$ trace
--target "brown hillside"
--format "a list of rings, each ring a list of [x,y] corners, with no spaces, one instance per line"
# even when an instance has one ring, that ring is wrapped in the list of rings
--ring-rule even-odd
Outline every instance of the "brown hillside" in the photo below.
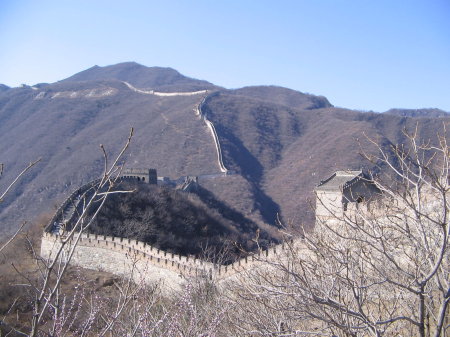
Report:
[[[418,122],[419,128],[419,138],[436,140],[435,133],[442,129],[443,121],[450,121],[450,119],[421,118],[415,119],[372,113],[367,113],[330,107],[319,109],[300,109],[289,105],[285,99],[283,105],[275,104],[255,98],[256,94],[252,93],[251,97],[238,96],[224,92],[207,100],[207,109],[219,133],[225,157],[225,165],[243,175],[257,189],[260,200],[266,200],[262,212],[267,222],[272,222],[279,210],[285,222],[296,224],[304,223],[311,226],[314,213],[310,205],[314,200],[313,188],[323,179],[340,169],[370,169],[369,164],[360,156],[359,141],[367,151],[375,151],[366,140],[365,135],[377,140],[386,148],[390,144],[405,143],[405,138],[402,132],[404,128],[412,130]],[[265,96],[268,87],[263,87],[261,97]]]
[[[0,182],[3,186],[31,160],[42,157],[42,161],[28,174],[1,206],[3,228],[10,228],[22,218],[29,218],[37,212],[51,208],[53,203],[83,183],[99,175],[104,165],[99,144],[104,144],[111,154],[117,153],[129,132],[131,126],[135,126],[135,136],[126,158],[126,165],[132,167],[157,167],[159,175],[176,178],[182,175],[194,175],[220,172],[216,163],[215,148],[209,131],[201,120],[195,115],[193,110],[202,98],[200,95],[183,97],[161,97],[136,93],[117,81],[74,84],[54,84],[37,91],[30,88],[19,88],[9,90],[0,96],[0,146],[1,160],[5,165],[5,173]],[[57,92],[88,91],[94,87],[103,90],[113,90],[114,94],[103,97],[53,97]],[[40,99],[34,99],[42,91],[46,95]]]
[[[204,104],[203,111],[214,124],[222,147],[225,166],[236,174],[225,176],[209,176],[199,180],[210,200],[221,200],[221,207],[244,222],[252,221],[264,228],[274,225],[277,212],[288,222],[312,224],[312,214],[307,201],[316,185],[336,169],[359,168],[367,165],[359,155],[357,139],[363,139],[365,134],[378,138],[384,146],[405,141],[401,131],[404,127],[413,128],[418,121],[422,138],[431,138],[448,118],[412,118],[334,108],[325,98],[274,86],[249,87],[235,90],[225,90],[206,82],[188,78],[169,68],[148,68],[131,62],[112,66],[91,68],[64,81],[52,84],[43,84],[35,87],[11,88],[0,91],[0,161],[5,164],[5,172],[0,182],[0,190],[31,160],[42,157],[42,161],[21,181],[0,207],[0,232],[11,232],[19,221],[30,218],[43,211],[49,211],[73,190],[101,173],[103,161],[98,145],[103,143],[112,156],[123,144],[131,126],[135,126],[135,136],[126,158],[126,167],[156,167],[159,176],[205,175],[218,173],[217,155],[210,131],[202,120],[194,114],[194,109],[203,99],[203,95],[164,97],[134,92],[121,81],[126,81],[137,87],[171,92],[209,89],[211,94]]]

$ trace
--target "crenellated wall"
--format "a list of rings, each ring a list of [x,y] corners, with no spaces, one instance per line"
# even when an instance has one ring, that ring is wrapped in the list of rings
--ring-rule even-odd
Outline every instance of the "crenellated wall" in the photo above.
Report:
[[[178,289],[187,279],[201,276],[220,281],[226,280],[243,271],[247,271],[259,266],[262,262],[279,256],[283,254],[284,244],[275,246],[267,250],[248,256],[229,265],[217,265],[204,261],[193,256],[184,256],[163,251],[140,241],[115,237],[81,233],[70,264],[89,269],[109,272],[121,276],[133,275],[134,281],[147,283],[160,282],[163,288],[167,291]],[[61,246],[62,236],[46,232],[42,236],[41,255],[44,259],[53,260],[57,251]],[[72,247],[79,233],[75,233],[74,237],[68,241],[65,251]]]
[[[73,203],[77,196],[80,196],[86,193],[90,189],[99,183],[102,179],[95,179],[83,185],[79,188],[72,192],[69,196],[61,205],[56,211],[46,227],[45,231],[48,232],[52,231],[60,221],[63,216],[66,209]],[[70,221],[75,214],[70,214],[69,218],[65,220]]]

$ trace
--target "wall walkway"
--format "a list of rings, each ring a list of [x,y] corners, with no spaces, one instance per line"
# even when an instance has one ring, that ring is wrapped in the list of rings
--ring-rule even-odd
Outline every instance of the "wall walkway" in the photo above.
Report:
[[[203,112],[202,108],[208,98],[212,96],[214,93],[210,95],[206,95],[199,104],[195,110],[197,116],[199,116],[205,123],[209,129],[213,137],[217,153],[217,159],[220,171],[223,173],[227,173],[228,171],[223,162],[223,158],[222,151],[218,136],[215,128],[213,123],[207,118],[207,114]]]
[[[167,97],[182,96],[190,96],[202,94],[206,94],[208,90],[203,90],[191,92],[160,92],[152,90],[145,90],[134,87],[134,86],[127,82],[122,82],[130,89],[138,93],[151,95]]]

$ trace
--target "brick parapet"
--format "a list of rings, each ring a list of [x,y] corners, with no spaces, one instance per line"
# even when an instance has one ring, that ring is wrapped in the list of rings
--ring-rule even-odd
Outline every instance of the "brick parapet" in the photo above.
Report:
[[[72,263],[76,265],[90,269],[105,270],[114,273],[118,273],[114,269],[108,270],[107,265],[111,264],[111,261],[107,260],[92,262],[93,257],[95,257],[99,249],[104,251],[101,255],[107,259],[114,259],[114,254],[109,255],[105,252],[117,253],[128,258],[130,263],[137,260],[141,261],[148,265],[171,272],[172,279],[177,279],[180,285],[187,278],[203,276],[219,282],[244,271],[251,270],[267,260],[271,260],[278,257],[283,254],[285,248],[284,244],[277,245],[242,258],[229,265],[217,265],[192,256],[185,256],[164,251],[140,241],[116,237],[85,233],[80,233],[76,249],[91,250],[90,256],[86,259],[82,258],[76,258]],[[52,233],[44,232],[42,240],[41,253],[42,257],[51,259],[52,253],[59,247],[59,243],[63,238],[58,235]],[[73,243],[78,234],[76,232],[68,244]]]

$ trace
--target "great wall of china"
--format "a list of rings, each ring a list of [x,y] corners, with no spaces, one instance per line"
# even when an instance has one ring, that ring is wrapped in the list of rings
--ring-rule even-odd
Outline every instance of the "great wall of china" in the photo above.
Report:
[[[162,289],[169,292],[178,289],[191,278],[204,277],[213,280],[220,286],[239,279],[244,280],[248,272],[266,270],[271,266],[267,262],[277,263],[284,261],[293,247],[296,253],[307,254],[311,251],[306,248],[302,239],[296,239],[288,243],[283,243],[249,255],[229,265],[214,264],[192,256],[182,256],[158,249],[147,244],[136,240],[78,232],[72,232],[72,236],[67,236],[66,224],[76,220],[85,201],[94,195],[99,182],[95,180],[82,186],[73,192],[58,209],[42,236],[41,257],[51,261],[59,250],[61,259],[67,259],[68,253],[73,249],[70,264],[89,269],[104,271],[120,276],[131,277],[137,282],[153,283],[158,282]],[[384,208],[369,212],[370,199],[373,194],[367,186],[372,184],[365,178],[361,171],[337,171],[334,175],[323,181],[316,189],[317,196],[320,200],[316,209],[316,219],[328,222],[334,218],[335,225],[340,225],[340,221],[334,214],[341,214],[347,218],[366,209],[370,215],[382,220],[384,213]],[[216,129],[202,109],[208,98],[216,93],[208,94],[208,90],[180,93],[163,93],[138,89],[126,83],[129,89],[142,94],[162,96],[180,96],[205,95],[194,110],[196,115],[202,119],[212,134],[217,153],[217,162],[222,174],[230,174],[223,162],[222,151]],[[427,201],[427,207],[431,208],[437,203],[431,195]],[[182,189],[186,189],[194,181],[186,179]]]
[[[286,259],[290,251],[294,246],[297,253],[308,254],[308,250],[300,238],[249,254],[229,265],[214,264],[192,256],[184,256],[165,251],[139,241],[126,238],[99,235],[87,233],[87,231],[75,232],[73,228],[77,229],[76,223],[85,206],[93,197],[98,196],[108,190],[108,186],[103,185],[103,189],[99,190],[98,186],[104,182],[99,179],[85,184],[73,192],[60,206],[46,228],[42,237],[41,255],[44,259],[53,260],[56,254],[62,259],[67,259],[71,255],[69,263],[84,268],[108,272],[120,276],[131,277],[137,282],[151,283],[158,282],[163,290],[169,292],[180,288],[188,280],[199,276],[213,280],[220,286],[239,279],[244,280],[247,273],[270,269],[270,263],[278,263]],[[347,197],[348,201],[356,204],[348,207],[341,202],[350,187],[355,191],[366,191],[365,185],[367,181],[361,171],[338,171],[332,176],[322,182],[315,191],[323,197],[316,212],[316,217],[326,218],[330,210],[350,212],[358,208],[359,198],[354,200]],[[208,120],[207,115],[202,108],[208,99],[217,93],[208,94],[207,90],[184,93],[161,93],[138,89],[126,83],[131,90],[142,94],[168,96],[187,96],[205,94],[195,108],[195,114],[203,120],[212,134],[217,153],[217,162],[221,172],[205,176],[212,176],[233,174],[223,164],[222,151],[216,130],[212,122]],[[155,169],[126,169],[121,172],[121,179],[135,179],[142,182],[167,184],[187,192],[192,185],[197,183],[198,177],[186,176],[174,181],[157,178]],[[355,189],[354,185],[358,182],[363,185]]]
[[[269,258],[278,253],[285,246],[281,245],[248,256],[229,265],[219,265],[204,261],[195,257],[176,255],[135,240],[84,233],[75,233],[66,248],[75,243],[74,238],[78,236],[75,252],[71,259],[70,263],[84,268],[104,271],[119,275],[130,275],[131,268],[134,270],[132,274],[136,281],[152,282],[157,281],[163,284],[166,289],[177,288],[190,277],[203,276],[219,281],[228,279],[240,272],[254,268],[261,260]],[[66,225],[72,221],[79,213],[80,206],[89,196],[90,191],[94,190],[100,180],[94,180],[80,187],[69,196],[57,210],[48,225],[42,237],[41,256],[45,259],[51,259],[61,246],[61,242],[66,239],[64,235]],[[166,93],[139,89],[126,82],[124,82],[130,90],[143,94],[172,97],[177,96],[188,96],[206,94],[194,110],[196,115],[202,119],[211,132],[217,153],[217,160],[220,171],[226,175],[228,171],[223,162],[222,151],[216,129],[202,109],[209,95],[207,90],[192,92],[178,92]]]
[[[250,271],[265,261],[284,256],[285,243],[249,255],[228,265],[213,264],[193,256],[185,256],[161,250],[143,242],[125,238],[75,232],[71,237],[67,236],[83,208],[96,191],[100,178],[86,184],[75,190],[63,203],[57,210],[44,231],[41,242],[41,256],[47,260],[52,260],[64,241],[68,241],[63,251],[63,258],[74,244],[76,245],[70,264],[89,269],[109,272],[118,276],[132,275],[135,281],[149,283],[158,282],[166,292],[179,288],[187,280],[193,277],[206,277],[219,283],[231,279],[243,271]]]
[[[208,98],[216,93],[208,94],[208,90],[202,90],[191,92],[160,92],[152,90],[145,90],[137,88],[127,82],[123,82],[129,89],[135,92],[148,95],[152,95],[165,97],[186,96],[191,96],[203,94],[205,95],[201,101],[194,110],[196,115],[202,119],[210,131],[212,135],[215,146],[217,153],[217,159],[220,171],[223,173],[227,173],[228,171],[225,166],[223,162],[222,150],[216,130],[214,125],[207,117],[206,113],[203,114],[202,107]]]
[[[197,116],[199,116],[205,123],[209,129],[212,134],[216,149],[217,153],[217,158],[219,167],[221,171],[221,172],[226,173],[228,172],[223,162],[222,150],[221,147],[217,133],[213,123],[207,118],[207,114],[203,112],[202,108],[206,101],[212,94],[210,95],[206,95],[198,105],[195,110]]]
[[[191,96],[201,94],[205,94],[209,91],[207,90],[202,90],[191,92],[160,92],[152,90],[145,90],[134,87],[134,86],[127,82],[122,82],[130,89],[138,93],[144,94],[148,94],[158,96],[172,97],[177,96]]]
[[[140,241],[115,237],[84,233],[76,233],[67,245],[66,250],[75,242],[74,238],[80,235],[75,251],[70,262],[73,265],[89,269],[108,272],[120,276],[128,276],[132,275],[135,281],[148,283],[159,282],[165,290],[179,289],[181,285],[191,278],[196,277],[206,277],[219,283],[229,280],[241,272],[251,270],[268,260],[282,256],[286,245],[281,244],[245,257],[229,265],[220,265],[205,261],[194,256],[183,256],[158,249]],[[63,237],[53,233],[45,232],[42,237],[41,250],[41,257],[51,260],[54,255],[60,247]]]

